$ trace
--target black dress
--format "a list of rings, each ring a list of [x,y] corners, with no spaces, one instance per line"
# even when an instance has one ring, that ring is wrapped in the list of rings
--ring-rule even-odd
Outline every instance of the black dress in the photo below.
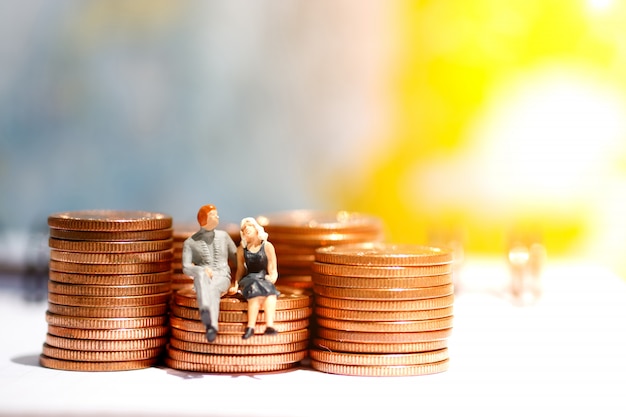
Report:
[[[266,279],[268,259],[264,249],[265,241],[263,241],[260,248],[257,252],[252,252],[245,248],[243,249],[245,262],[247,273],[239,282],[241,292],[244,298],[248,299],[260,296],[279,295],[280,293],[276,288],[274,284]]]

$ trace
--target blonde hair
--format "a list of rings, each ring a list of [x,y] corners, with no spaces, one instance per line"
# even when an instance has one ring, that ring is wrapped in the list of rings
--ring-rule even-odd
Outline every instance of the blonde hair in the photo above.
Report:
[[[258,233],[259,239],[262,241],[266,241],[268,237],[268,233],[264,229],[256,220],[255,218],[251,217],[247,217],[242,219],[240,223],[240,228],[241,244],[245,249],[247,246],[247,242],[241,229],[247,223],[251,223],[256,229]]]

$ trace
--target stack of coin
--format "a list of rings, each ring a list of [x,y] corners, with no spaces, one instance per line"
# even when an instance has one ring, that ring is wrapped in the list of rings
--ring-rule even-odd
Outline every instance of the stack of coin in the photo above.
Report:
[[[260,311],[255,329],[255,335],[247,339],[242,338],[247,322],[247,302],[239,297],[222,297],[220,304],[220,311],[217,338],[209,343],[205,337],[205,328],[200,319],[195,292],[190,289],[183,289],[175,292],[170,320],[172,331],[165,361],[166,366],[176,369],[195,372],[218,373],[255,373],[284,370],[295,367],[307,356],[310,338],[309,323],[312,312],[311,302],[313,297],[306,291],[296,291],[278,286],[280,293],[277,300],[274,328],[279,332],[275,335],[264,335],[265,327],[265,313]]]
[[[40,359],[41,366],[57,369],[81,371],[113,371],[146,368],[160,361],[167,342],[168,326],[168,307],[171,296],[172,218],[165,214],[140,211],[89,210],[51,214],[48,218],[50,255],[48,306],[46,314],[48,330]]]
[[[398,376],[421,375],[446,371],[448,367],[447,339],[451,333],[453,316],[452,251],[443,248],[413,245],[397,245],[382,243],[365,243],[318,248],[313,266],[313,291],[315,295],[315,313],[317,325],[310,355],[312,367],[323,372],[348,375],[371,376]]]
[[[197,224],[183,223],[173,225],[173,248],[172,271],[172,290],[175,291],[182,289],[194,287],[193,278],[185,274],[182,269],[182,256],[184,241],[200,229]],[[224,229],[230,236],[237,246],[241,239],[238,225],[229,222]],[[231,265],[234,274],[236,267],[233,262]]]
[[[346,211],[302,210],[295,210],[259,215],[256,219],[263,226],[275,248],[278,262],[279,273],[278,284],[300,288],[311,288],[313,284],[311,279],[312,273],[311,267],[315,259],[315,250],[320,247],[324,247],[332,245],[380,241],[384,238],[383,224],[380,218],[372,215]]]

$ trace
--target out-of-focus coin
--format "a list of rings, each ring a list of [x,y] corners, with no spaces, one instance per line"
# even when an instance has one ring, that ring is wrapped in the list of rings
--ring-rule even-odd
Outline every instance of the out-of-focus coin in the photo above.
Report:
[[[171,284],[167,282],[153,284],[135,285],[120,285],[116,286],[112,285],[108,286],[96,285],[83,285],[58,283],[50,280],[48,283],[48,289],[50,293],[69,295],[104,297],[113,297],[136,296],[155,294],[171,291]]]
[[[162,272],[142,274],[108,274],[104,275],[92,274],[65,273],[51,270],[49,273],[49,279],[55,282],[80,285],[124,286],[125,285],[143,285],[170,282],[172,276],[169,270]]]
[[[51,238],[80,241],[95,241],[114,242],[137,241],[155,241],[172,238],[172,228],[151,230],[131,231],[92,231],[70,230],[50,228],[49,233]]]
[[[77,211],[63,212],[52,214],[48,217],[48,224],[50,228],[71,230],[90,231],[130,231],[164,229],[172,227],[172,217],[167,214],[142,211],[100,210],[85,210]]]
[[[199,353],[217,355],[229,355],[233,356],[244,355],[258,355],[281,354],[297,352],[301,352],[307,349],[309,345],[309,341],[304,341],[292,343],[287,343],[267,345],[222,345],[211,343],[197,343],[184,341],[174,338],[170,338],[170,346],[178,350]]]
[[[241,365],[245,366],[269,364],[295,363],[300,361],[308,355],[308,350],[280,354],[258,355],[217,355],[194,352],[182,351],[169,346],[167,349],[167,356],[173,359],[187,362],[220,365]]]
[[[124,371],[149,368],[154,365],[159,361],[158,357],[151,358],[143,360],[136,360],[116,362],[88,362],[68,360],[52,358],[42,354],[40,356],[40,365],[44,367],[58,370],[77,371],[91,372],[94,371]]]
[[[449,284],[435,287],[417,288],[379,289],[360,289],[350,288],[330,287],[319,285],[314,285],[313,290],[318,295],[334,298],[339,298],[355,300],[413,300],[440,297],[453,294],[453,285]]]
[[[438,286],[452,283],[452,274],[445,274],[419,277],[389,278],[370,278],[339,276],[332,276],[316,273],[312,273],[312,281],[314,285],[317,284],[327,286],[349,288],[368,288],[377,289],[410,288],[429,287]]]
[[[230,365],[212,364],[182,361],[166,357],[165,360],[165,365],[173,369],[181,370],[190,372],[213,373],[227,373],[231,374],[246,373],[257,373],[283,371],[298,366],[298,362],[289,363],[269,364],[239,365]]]
[[[394,377],[401,376],[415,376],[439,373],[448,370],[449,366],[449,360],[432,363],[417,365],[393,366],[375,366],[353,365],[341,365],[311,360],[311,366],[315,369],[327,373],[343,375],[377,377],[390,376]]]
[[[323,263],[368,266],[419,266],[445,264],[453,262],[453,250],[438,247],[407,244],[397,244],[378,242],[364,242],[359,244],[330,246],[317,249],[315,256],[317,261]]]
[[[256,334],[252,337],[248,339],[242,339],[240,334],[219,334],[215,341],[210,343],[213,345],[237,345],[241,346],[254,345],[264,345],[285,344],[308,341],[310,336],[310,331],[306,327],[298,330],[281,332],[275,335]],[[174,327],[171,330],[172,337],[179,340],[197,343],[207,343],[205,334],[200,332],[194,332],[182,330]]]
[[[89,329],[69,328],[52,325],[48,325],[48,333],[56,336],[68,338],[81,339],[108,340],[131,340],[162,337],[168,334],[169,330],[169,326],[160,326],[130,329]]]
[[[452,264],[431,265],[421,266],[373,266],[347,265],[320,263],[316,261],[311,266],[312,272],[326,275],[355,277],[372,278],[382,278],[419,277],[435,275],[452,274]]]
[[[447,348],[447,340],[440,340],[429,342],[403,343],[362,343],[330,340],[319,338],[314,338],[313,343],[319,350],[348,352],[359,353],[376,353],[391,354],[424,352]]]
[[[83,264],[134,264],[155,263],[171,261],[173,256],[171,249],[163,250],[159,251],[143,252],[114,253],[76,252],[61,251],[56,249],[50,249],[50,259],[56,261]]]
[[[422,332],[439,330],[451,328],[453,323],[453,316],[428,320],[410,321],[383,322],[365,321],[339,320],[325,318],[321,317],[317,317],[317,324],[328,329],[334,329],[346,331],[364,332],[403,333]]]
[[[334,232],[351,232],[362,231],[366,232],[382,229],[382,222],[380,218],[370,215],[361,213],[345,211],[317,210],[292,210],[288,211],[270,213],[257,216],[257,221],[264,227],[266,231],[273,233],[281,233],[298,234],[310,232],[317,233],[321,231]]]
[[[51,346],[63,349],[93,351],[113,351],[142,350],[163,347],[168,343],[168,338],[162,337],[134,340],[102,340],[80,339],[65,338],[52,335],[48,333],[46,336],[46,343]]]
[[[316,306],[319,306],[338,309],[362,311],[402,311],[425,310],[444,308],[453,306],[454,296],[455,295],[451,294],[446,296],[422,299],[414,300],[351,300],[338,298],[334,298],[318,295],[315,298]]]
[[[148,252],[168,250],[172,248],[173,240],[171,239],[155,240],[107,242],[109,241],[85,241],[60,239],[51,237],[49,240],[49,247],[60,251],[88,253],[121,253],[144,252]]]
[[[428,310],[396,311],[369,311],[365,310],[361,311],[331,308],[316,306],[315,313],[318,317],[342,320],[377,322],[406,321],[413,321],[435,319],[451,316],[453,312],[453,307],[448,307]]]
[[[394,332],[390,333],[380,332],[360,332],[339,330],[320,327],[317,330],[317,336],[321,338],[343,342],[343,341],[359,343],[411,343],[435,341],[447,339],[451,333],[451,328],[441,330],[418,332]]]
[[[448,350],[446,348],[428,352],[397,354],[364,354],[337,352],[332,352],[314,349],[309,350],[309,354],[312,360],[340,365],[354,365],[377,366],[396,366],[417,365],[438,362],[449,359]]]

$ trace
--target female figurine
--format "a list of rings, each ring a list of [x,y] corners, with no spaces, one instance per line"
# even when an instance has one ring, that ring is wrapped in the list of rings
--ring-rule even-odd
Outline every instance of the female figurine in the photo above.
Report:
[[[276,257],[274,246],[267,239],[268,235],[253,217],[247,217],[241,220],[241,243],[237,250],[237,260],[236,281],[241,293],[248,303],[248,320],[246,329],[242,338],[247,339],[254,334],[254,329],[259,311],[262,305],[265,313],[266,328],[264,334],[273,335],[278,332],[273,328],[277,297],[280,293],[274,285],[278,277]]]

